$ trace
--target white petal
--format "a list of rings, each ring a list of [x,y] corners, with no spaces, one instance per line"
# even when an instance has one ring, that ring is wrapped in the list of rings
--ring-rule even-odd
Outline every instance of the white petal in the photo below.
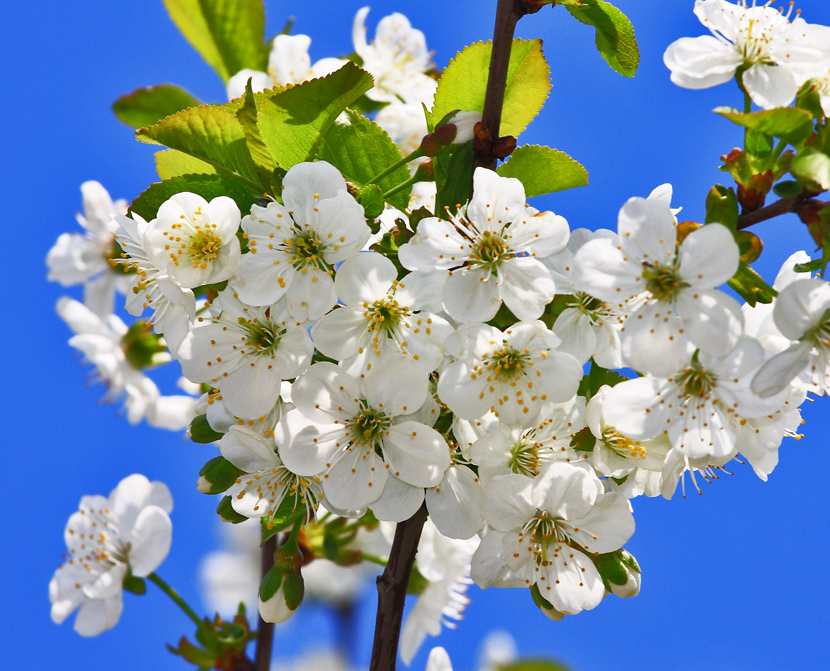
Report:
[[[380,498],[370,504],[370,508],[377,519],[384,521],[401,522],[408,519],[418,511],[424,500],[424,488],[412,486],[395,477],[389,477]]]
[[[144,577],[155,571],[167,555],[169,551],[172,539],[172,524],[168,515],[162,510],[155,506],[149,506],[140,513],[137,519],[130,538],[131,547],[130,552],[130,564],[133,574],[138,577]]]
[[[431,487],[440,483],[446,470],[450,464],[449,449],[443,437],[435,430],[417,422],[406,421],[392,426],[384,437],[383,449],[384,457],[394,475],[403,481],[414,486]]]
[[[740,252],[732,234],[725,226],[718,224],[709,224],[690,233],[684,240],[680,248],[680,270],[683,280],[695,287],[713,288],[728,281],[738,269]]]

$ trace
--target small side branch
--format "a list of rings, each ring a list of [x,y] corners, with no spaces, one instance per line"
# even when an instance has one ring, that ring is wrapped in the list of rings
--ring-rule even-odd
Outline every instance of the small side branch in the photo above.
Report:
[[[257,631],[256,649],[254,665],[255,671],[269,671],[271,663],[274,627],[273,623],[265,622],[260,616]],[[276,550],[276,536],[273,536],[266,541],[261,550],[261,577],[264,577],[267,572],[273,567],[274,561],[274,554]]]
[[[785,197],[771,204],[756,210],[739,215],[737,225],[738,230],[742,230],[761,222],[791,212],[796,212],[797,208],[805,200],[801,197]]]
[[[400,633],[406,593],[422,530],[427,517],[426,505],[422,504],[421,508],[408,520],[398,523],[388,563],[382,575],[377,578],[378,605],[370,671],[395,671]]]

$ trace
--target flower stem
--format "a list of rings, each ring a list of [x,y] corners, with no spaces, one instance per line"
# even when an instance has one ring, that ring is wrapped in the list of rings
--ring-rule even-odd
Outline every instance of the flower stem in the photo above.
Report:
[[[387,566],[388,562],[381,557],[369,553],[361,552],[360,555],[361,560],[376,564],[382,566]]]
[[[378,184],[378,181],[390,174],[399,168],[406,165],[411,161],[424,156],[423,151],[420,147],[413,152],[397,161],[389,166],[365,183],[370,184]]]
[[[369,671],[394,671],[396,667],[397,653],[406,593],[422,530],[427,517],[426,505],[422,504],[421,508],[408,520],[398,523],[388,563],[382,575],[377,578],[378,605],[372,655]]]
[[[202,626],[202,620],[195,612],[182,598],[177,592],[155,573],[151,573],[147,577],[155,584],[182,609],[197,626]]]
[[[256,648],[254,664],[255,671],[267,671],[270,669],[272,653],[274,627],[274,623],[265,622],[260,616],[257,629]],[[273,567],[274,561],[274,554],[276,550],[276,535],[269,538],[261,548],[261,577],[264,577],[267,572]]]

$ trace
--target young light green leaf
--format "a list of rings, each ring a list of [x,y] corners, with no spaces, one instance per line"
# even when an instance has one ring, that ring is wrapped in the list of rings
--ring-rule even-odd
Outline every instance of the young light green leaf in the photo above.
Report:
[[[799,145],[811,134],[813,125],[812,115],[808,111],[793,107],[778,108],[750,113],[742,113],[732,108],[726,107],[717,107],[712,111],[725,117],[740,126],[769,135],[781,138],[794,145]]]
[[[744,262],[740,262],[738,270],[728,284],[737,293],[751,306],[755,306],[758,303],[767,304],[772,302],[777,293],[774,288],[770,287],[753,269]]]
[[[373,85],[372,76],[348,61],[343,67],[325,77],[311,80],[285,90],[264,101],[259,107],[258,122],[263,141],[279,166],[286,170],[298,163],[311,160],[316,154],[323,135],[327,132],[338,115]]]
[[[161,150],[155,154],[156,169],[159,177],[163,180],[182,175],[191,174],[217,174],[216,169],[212,165],[185,153],[173,149]]]
[[[632,24],[624,13],[609,3],[602,0],[579,0],[579,2],[570,2],[566,4],[567,11],[579,21],[596,29],[596,46],[602,56],[614,71],[627,77],[634,77],[639,63],[639,51]]]
[[[542,107],[550,89],[549,68],[542,53],[541,40],[525,40],[515,39],[513,43],[509,62],[499,135],[518,136],[536,116]],[[454,110],[483,112],[486,87],[492,49],[492,42],[480,42],[469,46],[456,55],[444,71],[435,94],[435,102],[430,114],[433,124]]]
[[[830,156],[818,150],[808,147],[799,152],[792,161],[790,168],[790,172],[810,189],[814,191],[823,191],[830,190]]]
[[[249,152],[260,173],[261,180],[266,184],[271,179],[277,166],[276,162],[263,141],[258,124],[258,107],[250,80],[246,84],[243,104],[236,113],[236,117],[242,127]]]
[[[373,177],[402,158],[400,151],[384,130],[372,121],[352,110],[346,110],[335,122],[324,135],[319,150],[318,157],[337,167],[346,179],[362,186],[369,184]],[[402,166],[376,182],[383,191],[387,191],[410,178],[410,173],[406,166]],[[409,197],[409,188],[390,196],[389,202],[400,210],[407,209]]]
[[[208,163],[218,169],[226,171],[244,180],[251,186],[264,191],[257,168],[248,149],[244,130],[233,114],[219,107],[205,105],[183,111],[162,120],[156,125],[141,129],[135,134],[140,141],[159,144],[178,150]]]
[[[184,89],[174,85],[166,84],[152,87],[140,88],[117,99],[112,105],[113,111],[119,120],[136,129],[151,125],[168,116],[184,109],[200,105],[202,103]]]
[[[515,177],[521,180],[525,188],[526,196],[530,197],[588,185],[588,173],[584,167],[565,153],[548,147],[535,145],[528,145],[516,148],[509,160],[496,170],[501,177]]]
[[[721,185],[716,185],[711,188],[706,200],[706,212],[705,223],[719,223],[724,225],[734,231],[737,230],[738,210],[738,206],[737,197],[732,187],[727,188]]]
[[[233,198],[243,215],[249,213],[252,205],[257,202],[257,195],[242,183],[232,178],[219,175],[192,174],[175,177],[151,185],[134,200],[130,207],[130,212],[135,212],[147,221],[155,218],[159,207],[167,200],[174,195],[181,192],[190,192],[198,194],[207,200],[220,196],[227,196]]]
[[[247,68],[263,71],[267,68],[267,53],[264,43],[265,16],[262,0],[163,0],[171,18],[188,41],[217,72],[224,82],[239,71]]]

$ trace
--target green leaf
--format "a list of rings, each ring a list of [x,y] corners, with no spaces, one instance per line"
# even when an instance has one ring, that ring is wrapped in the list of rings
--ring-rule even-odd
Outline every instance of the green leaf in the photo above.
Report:
[[[777,293],[774,289],[767,284],[755,271],[744,262],[740,262],[738,270],[728,284],[737,293],[752,307],[759,303],[767,304],[772,302]]]
[[[570,442],[570,447],[579,452],[592,452],[596,443],[596,438],[591,431],[589,427],[584,427],[574,434]]]
[[[260,172],[260,178],[267,182],[273,175],[277,167],[274,158],[268,150],[262,138],[258,123],[258,113],[257,106],[250,79],[246,85],[243,103],[236,113],[236,117],[242,127],[249,153]]]
[[[215,106],[205,105],[180,112],[162,120],[155,125],[137,131],[136,136],[140,141],[155,144],[160,144],[183,152],[208,163],[221,171],[225,171],[264,191],[256,165],[248,149],[246,136],[242,126],[233,114],[226,110]]]
[[[211,443],[221,439],[224,434],[217,432],[209,425],[205,413],[194,418],[190,424],[190,436],[192,441],[201,444]],[[201,470],[200,475],[204,474]]]
[[[217,456],[206,463],[199,472],[200,477],[198,488],[202,493],[213,495],[225,492],[237,479],[244,472],[222,456]]]
[[[217,170],[212,165],[194,157],[176,150],[170,149],[160,151],[155,154],[156,169],[160,178],[164,180],[183,175],[198,174],[217,174]]]
[[[171,18],[188,41],[217,72],[224,82],[239,71],[247,68],[263,71],[267,68],[267,51],[264,45],[265,14],[262,0],[163,0]]]
[[[799,152],[792,161],[790,167],[790,172],[809,189],[816,191],[823,191],[830,190],[830,156],[820,151],[808,147]]]
[[[152,87],[140,88],[117,99],[112,106],[115,115],[124,123],[136,129],[154,124],[163,118],[190,107],[199,106],[201,102],[184,89],[174,85],[165,84]]]
[[[792,107],[777,108],[750,113],[742,113],[732,108],[724,107],[718,107],[712,110],[739,125],[754,131],[781,138],[794,145],[799,145],[811,134],[813,125],[812,115],[805,110]]]
[[[155,218],[159,207],[166,201],[174,195],[181,192],[190,192],[198,194],[209,201],[218,196],[227,196],[233,198],[243,215],[249,213],[252,205],[257,202],[257,197],[248,187],[236,180],[218,175],[184,175],[153,184],[135,199],[130,207],[130,212],[134,212],[148,221]]]
[[[762,132],[748,129],[746,134],[745,145],[747,154],[759,158],[768,158],[772,153],[774,146],[774,142],[772,136]]]
[[[323,78],[313,79],[278,93],[264,101],[260,106],[258,119],[263,141],[279,166],[285,170],[298,163],[314,159],[323,136],[329,129],[338,115],[350,104],[374,85],[370,75],[348,61],[343,67]]]
[[[525,40],[515,39],[513,43],[509,62],[499,134],[518,136],[536,116],[542,107],[550,90],[549,69],[542,52],[542,40]],[[492,42],[479,42],[465,48],[454,58],[444,70],[435,95],[435,104],[429,115],[433,123],[455,110],[483,112],[486,87],[492,49]]]
[[[375,219],[383,212],[385,204],[384,195],[382,190],[377,184],[370,184],[360,189],[358,196],[358,203],[364,208],[364,212],[367,219]]]
[[[514,177],[521,180],[525,188],[526,198],[588,185],[588,171],[579,163],[563,152],[543,146],[533,145],[518,147],[508,161],[496,170],[501,177]]]
[[[782,198],[787,197],[799,197],[803,191],[803,187],[799,182],[791,180],[787,180],[777,183],[773,188],[775,194]]]
[[[525,659],[505,665],[497,667],[497,671],[568,671],[567,667],[553,661],[533,659]]]
[[[583,0],[577,4],[571,3],[566,4],[567,11],[583,24],[593,26],[596,30],[596,46],[602,56],[614,71],[627,77],[634,77],[639,63],[639,51],[632,24],[624,13],[609,3],[602,0]]]
[[[799,90],[796,97],[796,106],[809,112],[815,118],[819,119],[825,116],[824,111],[821,105],[821,96],[819,90],[819,83],[815,80],[811,79],[804,83]]]
[[[601,367],[592,361],[590,371],[588,375],[583,376],[578,389],[577,394],[589,400],[597,393],[602,386],[607,385],[612,387],[621,382],[628,380],[629,378],[611,370]]]
[[[402,157],[399,149],[380,126],[353,110],[346,110],[324,134],[317,157],[330,163],[340,170],[344,177],[360,186],[365,186],[371,183],[372,178],[390,165],[400,161]],[[402,166],[376,182],[384,192],[409,179],[410,175],[407,166]],[[401,210],[406,210],[409,200],[409,189],[404,189],[388,198],[391,205]]]
[[[472,143],[467,143],[448,157],[444,155],[433,158],[437,190],[435,210],[438,216],[445,217],[457,212],[460,206],[469,201],[472,182],[474,149]]]
[[[736,195],[733,188],[727,188],[721,185],[714,185],[707,196],[706,203],[706,214],[705,223],[720,223],[729,228],[734,232],[737,228],[738,212],[738,204]]]

